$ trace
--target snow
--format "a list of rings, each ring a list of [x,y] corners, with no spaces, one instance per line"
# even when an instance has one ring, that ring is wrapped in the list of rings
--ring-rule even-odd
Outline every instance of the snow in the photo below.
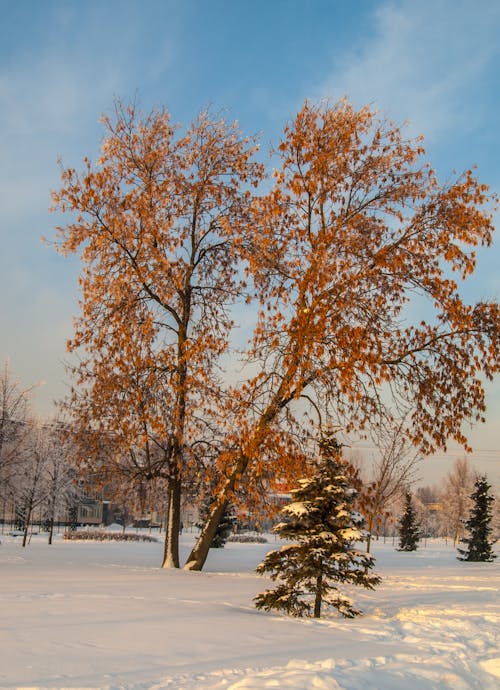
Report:
[[[311,509],[311,505],[310,502],[305,502],[295,501],[283,507],[282,512],[288,515],[292,516],[301,517],[310,513]]]
[[[361,534],[360,529],[350,527],[339,530],[339,536],[348,541],[352,541],[360,538]]]
[[[414,553],[396,552],[394,544],[375,542],[376,571],[384,580],[375,591],[347,587],[343,589],[366,614],[350,621],[332,614],[322,619],[296,619],[255,610],[251,600],[271,582],[252,571],[268,551],[283,544],[270,535],[268,544],[228,543],[224,549],[211,550],[204,572],[161,570],[162,543],[65,542],[60,538],[49,548],[42,535],[33,537],[29,548],[23,549],[18,538],[0,535],[0,688],[100,688],[108,690],[260,690],[265,688],[337,690],[442,690],[492,690],[500,685],[500,650],[498,646],[500,563],[464,563],[457,560],[455,548],[440,541],[429,542]],[[182,555],[186,558],[195,535],[181,534]]]
[[[123,525],[122,525],[118,523],[112,523],[105,528],[105,531],[110,532],[122,532],[123,530]]]

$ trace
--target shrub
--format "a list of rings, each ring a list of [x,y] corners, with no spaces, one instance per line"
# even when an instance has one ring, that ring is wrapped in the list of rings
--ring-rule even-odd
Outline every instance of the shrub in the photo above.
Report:
[[[111,532],[106,532],[102,530],[91,530],[89,531],[66,531],[63,536],[65,540],[84,541],[117,541],[158,542],[158,538],[148,535],[135,533]]]
[[[235,534],[228,537],[227,542],[248,543],[267,543],[268,539],[262,535],[248,534]]]

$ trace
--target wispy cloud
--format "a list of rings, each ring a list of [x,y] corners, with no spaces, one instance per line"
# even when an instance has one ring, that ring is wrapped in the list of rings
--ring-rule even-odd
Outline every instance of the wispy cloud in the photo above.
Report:
[[[13,368],[28,383],[43,377],[50,383],[39,390],[36,397],[40,408],[49,410],[52,398],[62,394],[64,373],[60,360],[65,357],[65,341],[71,334],[71,316],[76,310],[76,287],[77,265],[56,260],[41,242],[42,234],[50,236],[55,219],[48,214],[50,190],[58,187],[59,176],[56,160],[60,154],[65,164],[78,166],[83,156],[96,154],[101,131],[97,121],[101,112],[109,110],[114,94],[126,99],[171,68],[175,49],[175,37],[172,27],[155,26],[154,16],[159,4],[87,2],[83,12],[80,3],[48,2],[42,7],[11,7],[2,16],[0,59],[0,291],[4,298],[0,306],[0,362],[7,355],[11,356]]]
[[[408,131],[410,135],[424,134],[426,146],[434,163],[437,152],[442,174],[448,176],[453,168],[462,169],[478,162],[481,179],[485,179],[498,191],[500,184],[498,161],[498,92],[500,69],[500,3],[481,0],[474,2],[467,0],[397,0],[380,5],[374,13],[372,30],[369,35],[360,36],[347,53],[334,56],[328,73],[313,86],[311,95],[314,99],[347,97],[357,107],[369,103],[398,124],[409,123]],[[464,285],[463,296],[473,301],[484,299],[499,299],[498,263],[500,259],[500,241],[492,248],[479,252],[478,272]],[[487,384],[489,423],[466,432],[475,448],[496,448],[498,444],[498,422],[500,406],[500,380]]]
[[[374,14],[372,35],[359,40],[350,52],[337,59],[330,75],[314,88],[315,97],[347,95],[357,106],[370,102],[400,122],[408,120],[414,133],[423,132],[428,140],[432,140],[454,127],[470,130],[480,126],[485,111],[483,104],[486,96],[481,85],[484,74],[495,67],[493,63],[499,59],[500,3],[481,1],[473,3],[465,0],[423,0],[419,2],[404,1],[382,5]]]

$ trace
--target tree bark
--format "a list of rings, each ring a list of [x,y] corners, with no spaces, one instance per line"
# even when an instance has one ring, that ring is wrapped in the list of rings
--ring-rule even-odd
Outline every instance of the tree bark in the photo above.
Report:
[[[234,488],[237,472],[235,471],[227,483],[225,488],[216,498],[213,503],[211,511],[198,539],[191,552],[184,566],[184,570],[201,570],[205,564],[212,541],[229,502],[228,493]]]
[[[314,618],[320,618],[321,613],[322,593],[321,591],[323,575],[321,574],[317,576],[316,585],[316,590],[314,608]]]
[[[26,547],[28,533],[31,521],[32,509],[32,503],[30,502],[26,509],[26,514],[24,527],[23,536],[22,547]]]
[[[56,496],[56,483],[54,482],[52,494],[50,504],[49,530],[48,539],[48,545],[52,545],[55,516]]]
[[[368,533],[366,545],[366,553],[370,554],[371,543],[371,539],[372,537],[370,528],[367,529]]]
[[[162,568],[180,568],[179,553],[179,539],[180,517],[181,493],[181,480],[177,471],[174,476],[170,478],[168,488],[168,518],[165,531],[164,552]]]
[[[186,422],[187,383],[188,367],[185,352],[185,348],[187,340],[187,332],[191,309],[191,289],[190,285],[191,271],[185,278],[182,321],[179,325],[177,348],[177,394],[176,408],[174,416],[174,430],[175,438],[173,455],[170,462],[170,474],[168,486],[168,518],[166,529],[162,568],[180,568],[179,549],[179,541],[182,483],[181,472],[184,447],[184,434]]]
[[[53,537],[54,521],[54,517],[52,516],[50,520],[49,530],[48,541],[48,545],[52,545]]]

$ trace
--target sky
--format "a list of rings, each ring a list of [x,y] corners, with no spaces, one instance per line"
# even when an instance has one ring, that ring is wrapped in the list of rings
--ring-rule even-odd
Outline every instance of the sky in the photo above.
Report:
[[[175,122],[188,123],[206,105],[224,110],[249,134],[260,134],[264,151],[278,139],[284,123],[295,115],[306,97],[314,101],[347,97],[357,108],[368,103],[398,124],[408,123],[409,134],[424,134],[428,159],[443,180],[476,164],[479,178],[500,192],[500,3],[495,0],[346,1],[331,0],[0,0],[0,363],[8,357],[13,372],[26,386],[43,381],[34,394],[34,407],[42,416],[52,413],[54,400],[66,395],[67,379],[64,366],[66,340],[72,336],[72,317],[78,314],[78,258],[63,259],[41,237],[50,238],[59,219],[48,211],[51,191],[59,188],[58,158],[67,166],[80,167],[83,156],[97,157],[102,130],[98,121],[101,114],[111,110],[115,96],[127,101],[136,98],[145,111],[156,105],[168,107]],[[500,485],[500,384],[498,380],[487,386],[487,424],[472,430],[470,436],[480,468]],[[491,249],[479,252],[479,269],[462,291],[467,300],[500,298],[500,252],[498,239]]]

